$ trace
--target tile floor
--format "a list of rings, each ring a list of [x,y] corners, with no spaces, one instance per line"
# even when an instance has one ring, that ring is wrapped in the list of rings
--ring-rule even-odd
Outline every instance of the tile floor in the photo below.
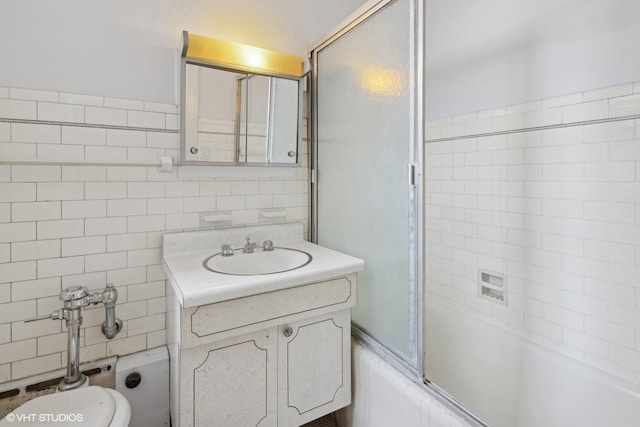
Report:
[[[303,425],[303,426],[300,427],[337,427],[337,425],[334,418],[332,414],[330,414],[323,417]]]

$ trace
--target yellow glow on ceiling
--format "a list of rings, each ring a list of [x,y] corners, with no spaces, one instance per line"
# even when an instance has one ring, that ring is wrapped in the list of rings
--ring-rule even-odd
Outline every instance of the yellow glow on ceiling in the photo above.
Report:
[[[183,51],[183,57],[204,61],[242,71],[299,77],[303,76],[303,59],[296,56],[247,45],[209,38],[183,32],[185,49]]]
[[[365,91],[375,95],[380,95],[393,96],[402,94],[405,89],[405,80],[399,71],[378,66],[370,66],[362,69],[360,78],[361,86]]]

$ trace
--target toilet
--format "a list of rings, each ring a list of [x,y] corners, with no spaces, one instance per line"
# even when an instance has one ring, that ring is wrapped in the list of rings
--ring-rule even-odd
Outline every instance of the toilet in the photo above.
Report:
[[[18,425],[22,427],[29,426],[39,427],[67,425],[89,427],[128,427],[131,415],[131,408],[129,403],[123,395],[115,390],[98,386],[89,386],[67,391],[59,392],[35,398],[23,404],[0,421],[0,427],[5,427]]]

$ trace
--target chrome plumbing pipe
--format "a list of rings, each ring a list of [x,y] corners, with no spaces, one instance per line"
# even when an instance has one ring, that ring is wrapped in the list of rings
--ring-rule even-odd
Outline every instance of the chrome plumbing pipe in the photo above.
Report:
[[[82,323],[81,306],[78,306],[71,309],[65,309],[65,317],[68,336],[68,341],[67,346],[68,356],[67,371],[64,378],[57,388],[61,391],[64,391],[77,388],[83,385],[87,379],[85,375],[81,373],[79,366],[80,338],[80,328]],[[65,300],[65,305],[68,303]]]
[[[104,291],[91,293],[83,286],[77,286],[64,289],[58,297],[63,301],[63,308],[55,311],[49,315],[41,316],[25,320],[27,322],[45,319],[65,320],[68,333],[67,351],[68,355],[66,375],[57,388],[61,391],[74,389],[83,385],[86,381],[86,376],[81,373],[79,365],[80,345],[80,328],[82,324],[81,309],[91,304],[104,303],[106,319],[102,326],[102,331],[108,339],[112,339],[122,329],[122,321],[115,317],[115,309],[117,298],[117,291],[112,284],[108,284]]]
[[[116,289],[112,284],[108,284],[106,288],[102,293],[102,301],[105,306],[105,321],[102,326],[102,331],[108,340],[115,337],[122,327],[122,320],[115,318],[115,308],[118,294]]]

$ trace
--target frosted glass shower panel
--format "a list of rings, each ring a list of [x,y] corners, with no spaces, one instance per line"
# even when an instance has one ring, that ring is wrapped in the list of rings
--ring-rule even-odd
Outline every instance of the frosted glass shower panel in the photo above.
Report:
[[[359,275],[358,305],[352,312],[355,324],[406,360],[413,360],[414,336],[412,288],[415,279],[410,256],[409,227],[413,189],[408,184],[408,166],[412,153],[410,47],[411,25],[408,1],[395,1],[317,52],[317,236],[319,244],[349,253],[365,260],[367,269]]]

